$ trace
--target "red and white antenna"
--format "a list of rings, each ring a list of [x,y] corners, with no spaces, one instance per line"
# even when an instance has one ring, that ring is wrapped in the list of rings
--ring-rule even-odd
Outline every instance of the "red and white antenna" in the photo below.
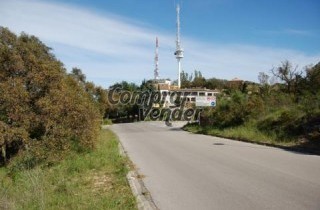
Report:
[[[158,60],[159,62],[158,57],[158,47],[159,49],[158,37],[156,37],[156,42],[155,57],[155,66],[154,75],[154,79],[157,80],[159,79],[159,71],[158,64],[159,66]]]

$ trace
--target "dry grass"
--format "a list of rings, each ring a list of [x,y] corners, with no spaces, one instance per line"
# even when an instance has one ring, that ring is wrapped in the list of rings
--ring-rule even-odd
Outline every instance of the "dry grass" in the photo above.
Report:
[[[42,168],[38,167],[30,170],[17,171],[13,174],[9,175],[8,170],[4,168],[0,169],[0,177],[1,181],[0,192],[0,209],[98,209],[136,209],[135,197],[132,194],[126,179],[126,175],[128,170],[126,166],[128,162],[126,158],[119,155],[118,146],[118,141],[115,135],[109,130],[102,130],[100,134],[99,144],[96,150],[82,155],[76,154],[72,154],[62,162],[49,168],[47,167]]]

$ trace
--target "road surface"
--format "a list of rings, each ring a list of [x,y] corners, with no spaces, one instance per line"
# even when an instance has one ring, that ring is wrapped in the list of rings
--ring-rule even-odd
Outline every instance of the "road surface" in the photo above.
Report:
[[[275,148],[202,135],[191,134],[181,130],[177,126],[168,127],[162,122],[141,122],[137,123],[112,125],[111,129],[116,132],[129,156],[139,170],[139,173],[145,175],[144,181],[145,185],[150,192],[156,205],[163,210],[172,209],[177,210],[228,209],[247,210],[254,209],[301,210],[305,209],[312,210],[320,210],[320,156],[299,154]]]

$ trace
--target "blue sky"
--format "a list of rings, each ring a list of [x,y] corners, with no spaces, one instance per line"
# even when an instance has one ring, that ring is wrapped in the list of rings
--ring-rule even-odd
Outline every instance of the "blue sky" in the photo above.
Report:
[[[230,79],[237,77],[247,80],[257,81],[257,76],[259,72],[263,71],[268,73],[270,69],[280,64],[283,60],[287,59],[302,69],[305,65],[314,64],[320,61],[320,1],[314,0],[305,1],[301,0],[271,0],[267,1],[241,0],[186,0],[182,1],[168,0],[115,0],[103,1],[71,0],[67,2],[60,0],[41,1],[5,0],[0,0],[0,25],[7,27],[17,33],[23,31],[37,36],[52,48],[57,57],[64,63],[69,72],[75,65],[83,70],[89,80],[106,87],[117,81],[125,80],[138,83],[144,78],[149,79],[153,77],[155,36],[159,36],[159,59],[160,77],[177,79],[177,68],[176,61],[173,55],[175,44],[175,3],[180,2],[181,6],[181,27],[182,45],[185,51],[182,67],[186,72],[191,72],[195,69],[200,70],[204,76]]]

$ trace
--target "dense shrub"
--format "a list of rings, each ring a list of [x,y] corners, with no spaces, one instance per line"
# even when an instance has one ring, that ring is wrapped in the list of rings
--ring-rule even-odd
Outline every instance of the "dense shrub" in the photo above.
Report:
[[[217,107],[213,110],[205,111],[203,118],[203,124],[207,124],[222,128],[239,125],[244,123],[249,116],[253,111],[252,107],[257,105],[259,101],[255,98],[250,98],[245,94],[238,91],[232,93],[230,97],[228,96],[222,97],[218,99]]]
[[[300,111],[296,109],[286,109],[284,110],[280,110],[276,112],[274,112],[270,114],[263,119],[257,122],[257,128],[263,132],[270,134],[276,134],[279,138],[284,139],[296,136],[303,134],[303,130],[302,123],[304,119],[304,114]]]
[[[90,95],[78,81],[66,73],[62,63],[57,60],[48,47],[43,44],[38,38],[24,34],[17,36],[5,28],[0,27],[0,137],[1,157],[0,162],[4,163],[18,153],[32,155],[32,159],[38,160],[47,160],[54,161],[62,158],[64,153],[74,149],[83,151],[94,147],[100,117],[98,107]]]
[[[224,91],[227,94],[217,99],[217,107],[214,109],[206,109],[202,114],[202,125],[211,126],[215,129],[223,130],[228,127],[236,127],[242,125],[250,128],[274,139],[282,141],[287,141],[304,142],[304,144],[315,145],[320,145],[320,87],[319,83],[320,79],[320,63],[312,67],[307,67],[305,75],[293,68],[289,62],[285,62],[274,72],[275,76],[281,79],[281,83],[270,85],[266,76],[262,83],[253,85],[246,91],[241,92],[232,90]],[[253,91],[255,85],[258,87],[258,91]]]

